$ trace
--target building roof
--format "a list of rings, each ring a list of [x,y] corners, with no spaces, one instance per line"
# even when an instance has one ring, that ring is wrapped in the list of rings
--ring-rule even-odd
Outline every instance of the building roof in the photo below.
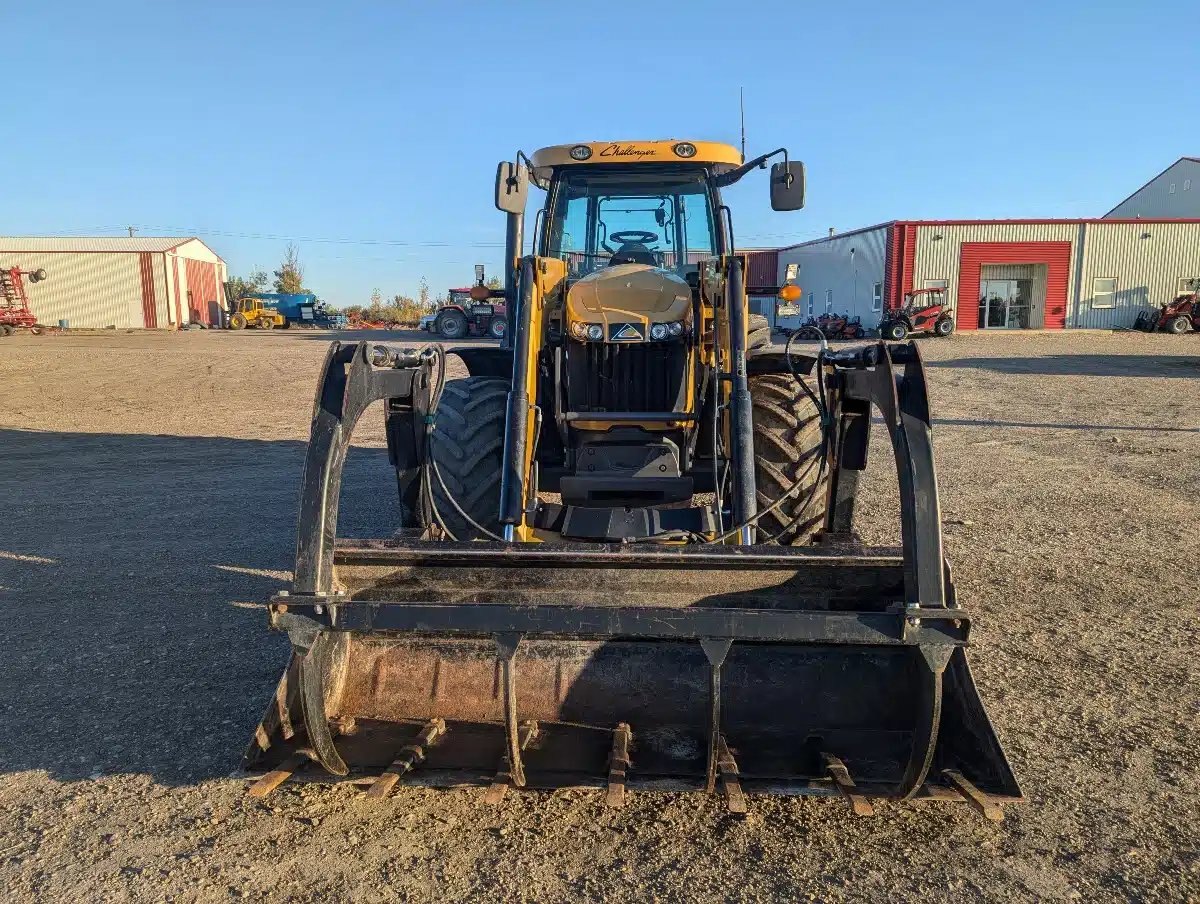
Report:
[[[82,237],[60,236],[0,236],[0,250],[14,252],[167,252],[193,240],[200,241],[194,237]]]
[[[923,226],[928,227],[1030,225],[1137,225],[1144,226],[1168,224],[1200,225],[1200,218],[1183,218],[1139,217],[1135,218],[1034,218],[986,219],[903,220],[893,220],[785,246],[777,249],[782,252],[797,248],[819,244],[893,226]]]
[[[1114,211],[1123,205],[1151,184],[1156,181],[1172,168],[1184,161],[1200,163],[1200,157],[1190,156],[1185,155],[1173,162],[1155,176],[1119,202],[1106,215],[1106,217]]]

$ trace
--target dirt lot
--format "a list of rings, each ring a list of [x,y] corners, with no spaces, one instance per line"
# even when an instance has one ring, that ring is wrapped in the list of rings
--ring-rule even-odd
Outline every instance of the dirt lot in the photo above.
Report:
[[[923,343],[930,367],[947,538],[963,602],[977,617],[972,661],[979,686],[1029,798],[997,826],[962,808],[883,806],[873,819],[852,819],[843,803],[824,799],[752,799],[750,818],[737,822],[706,797],[637,793],[622,812],[605,811],[596,792],[511,794],[501,810],[484,807],[477,792],[406,788],[382,807],[367,807],[352,788],[287,787],[264,804],[248,800],[236,771],[240,753],[285,660],[286,638],[268,634],[258,603],[288,581],[300,460],[325,335],[193,334],[15,337],[1,343],[0,600],[5,620],[0,672],[0,884],[3,900],[465,900],[973,900],[1197,900],[1200,896],[1200,697],[1197,515],[1200,496],[1200,337],[1089,334],[961,337]],[[347,506],[350,529],[389,515],[391,485],[371,490],[371,476],[386,480],[374,421],[351,460]],[[866,512],[889,512],[872,486]]]

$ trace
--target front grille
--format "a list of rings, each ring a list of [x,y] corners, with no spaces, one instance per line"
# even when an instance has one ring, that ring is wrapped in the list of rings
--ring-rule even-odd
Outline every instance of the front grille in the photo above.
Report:
[[[683,378],[686,359],[685,347],[682,342],[621,344],[569,342],[566,350],[567,386],[566,410],[578,412],[669,412],[675,410]]]

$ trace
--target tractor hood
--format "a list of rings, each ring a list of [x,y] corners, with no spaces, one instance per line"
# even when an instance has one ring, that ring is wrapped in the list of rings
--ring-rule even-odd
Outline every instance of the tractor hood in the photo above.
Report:
[[[639,322],[685,320],[690,310],[691,290],[685,280],[671,272],[644,264],[632,263],[605,267],[578,280],[568,291],[567,312],[570,321],[605,322],[616,320]]]

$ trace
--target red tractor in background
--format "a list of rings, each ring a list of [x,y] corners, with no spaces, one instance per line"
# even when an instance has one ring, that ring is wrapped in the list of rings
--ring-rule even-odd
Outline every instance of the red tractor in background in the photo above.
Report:
[[[41,282],[46,279],[45,269],[29,271],[14,267],[7,269],[0,269],[0,337],[7,337],[17,329],[24,328],[36,335],[42,331],[30,309],[24,285],[24,277],[28,276],[31,283]]]
[[[1157,332],[1162,331],[1174,334],[1181,334],[1190,330],[1200,332],[1200,291],[1178,295],[1173,301],[1163,304],[1158,311],[1140,311],[1134,325],[1134,329],[1149,332]]]
[[[448,290],[448,302],[422,320],[421,327],[446,339],[459,339],[471,336],[482,336],[503,340],[507,331],[507,314],[502,290],[493,290],[484,284],[484,265],[475,265],[476,286]]]
[[[906,294],[902,308],[885,312],[879,327],[881,337],[895,341],[903,341],[909,334],[928,333],[938,337],[948,337],[955,329],[954,313],[946,298],[946,288],[924,288]]]
[[[825,313],[816,318],[811,317],[804,323],[793,331],[797,338],[804,341],[829,340],[853,340],[865,338],[866,332],[859,317],[851,317],[847,314],[839,314]]]

